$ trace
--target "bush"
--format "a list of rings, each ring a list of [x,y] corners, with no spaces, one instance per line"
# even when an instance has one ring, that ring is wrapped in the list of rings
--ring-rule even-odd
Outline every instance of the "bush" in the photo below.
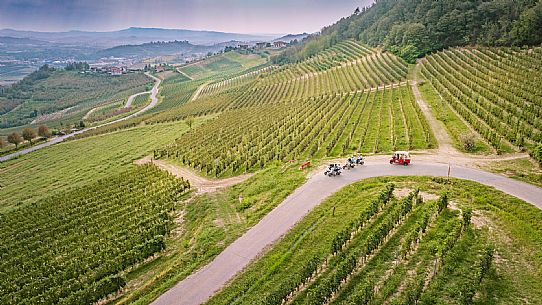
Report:
[[[461,144],[465,150],[465,151],[469,152],[473,152],[475,149],[475,138],[473,134],[464,134],[460,136],[460,140]]]

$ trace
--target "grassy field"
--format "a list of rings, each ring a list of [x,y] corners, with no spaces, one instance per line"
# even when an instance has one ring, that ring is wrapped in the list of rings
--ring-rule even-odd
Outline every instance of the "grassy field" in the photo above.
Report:
[[[184,73],[194,79],[201,79],[219,75],[224,75],[233,71],[238,71],[243,70],[266,63],[268,59],[258,54],[243,55],[233,51],[225,53],[217,55],[197,62],[189,64],[180,68]]]
[[[133,161],[152,153],[154,149],[172,141],[190,128],[183,121],[165,124],[149,125],[84,139],[57,144],[0,164],[0,183],[3,195],[0,199],[0,211],[36,201],[45,196],[73,187],[79,187],[96,180],[124,170],[131,165]],[[194,124],[193,128],[204,122],[207,118],[198,118]]]
[[[206,304],[281,304],[284,299],[290,304],[509,304],[538,303],[542,296],[542,291],[538,284],[542,276],[542,253],[539,246],[542,241],[542,212],[529,204],[476,183],[464,181],[409,177],[405,178],[379,178],[356,183],[341,190],[316,208],[279,242]],[[395,183],[395,199],[383,200],[382,193],[390,183]],[[421,196],[426,198],[423,203],[405,196],[419,188]],[[490,267],[481,272],[488,249],[493,249]],[[447,191],[448,207],[439,212],[438,203]],[[465,226],[463,215],[468,209],[473,209],[470,225]]]
[[[530,158],[522,158],[518,159],[510,160],[490,162],[481,167],[486,170],[529,183],[542,187],[542,170],[541,166],[537,162]]]
[[[426,82],[419,84],[419,89],[424,99],[431,107],[432,113],[435,118],[443,123],[448,133],[452,139],[455,148],[463,152],[476,153],[483,153],[485,154],[493,152],[491,148],[482,138],[478,133],[470,129],[469,127],[453,110],[448,103],[444,102],[439,95],[431,85],[430,83]],[[461,135],[468,135],[468,134],[472,135],[474,142],[474,146],[471,150],[467,151],[461,140]]]

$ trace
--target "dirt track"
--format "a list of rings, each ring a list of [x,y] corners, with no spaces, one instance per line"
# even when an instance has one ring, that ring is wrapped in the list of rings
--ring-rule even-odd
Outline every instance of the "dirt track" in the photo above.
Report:
[[[173,165],[162,160],[154,160],[149,156],[135,162],[135,164],[142,165],[140,164],[152,163],[160,168],[169,172],[180,178],[181,177],[190,182],[192,188],[197,189],[197,193],[204,193],[213,192],[242,182],[251,177],[254,174],[246,174],[229,178],[219,179],[209,179],[201,176],[189,169]]]

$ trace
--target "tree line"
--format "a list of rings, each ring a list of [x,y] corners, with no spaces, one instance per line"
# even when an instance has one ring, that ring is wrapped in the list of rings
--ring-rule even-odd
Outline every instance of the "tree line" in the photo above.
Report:
[[[288,50],[273,59],[275,63],[294,62],[307,58],[346,39],[354,38],[373,46],[382,45],[388,50],[412,63],[418,58],[434,51],[454,46],[475,45],[498,46],[513,46],[538,45],[542,43],[542,1],[528,0],[498,0],[486,1],[480,0],[464,1],[396,0],[376,0],[370,8],[356,9],[353,14],[328,27],[323,28],[319,34],[308,37],[303,44]]]
[[[23,129],[21,133],[13,132],[7,136],[7,141],[0,137],[0,148],[6,147],[8,143],[14,144],[17,149],[20,144],[24,141],[28,141],[32,145],[32,141],[38,137],[38,136],[44,139],[51,137],[52,133],[49,128],[45,124],[38,127],[37,132],[35,129],[28,127]]]

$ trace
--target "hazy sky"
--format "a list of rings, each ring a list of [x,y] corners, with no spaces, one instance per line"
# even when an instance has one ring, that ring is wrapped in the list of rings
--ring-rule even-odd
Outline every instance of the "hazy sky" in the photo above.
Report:
[[[97,31],[115,30],[130,27],[151,27],[199,29],[244,33],[285,33],[314,32],[344,16],[349,15],[356,7],[370,4],[373,0],[202,0],[68,0],[0,0],[0,28],[9,28],[29,30],[48,31],[86,30]]]

